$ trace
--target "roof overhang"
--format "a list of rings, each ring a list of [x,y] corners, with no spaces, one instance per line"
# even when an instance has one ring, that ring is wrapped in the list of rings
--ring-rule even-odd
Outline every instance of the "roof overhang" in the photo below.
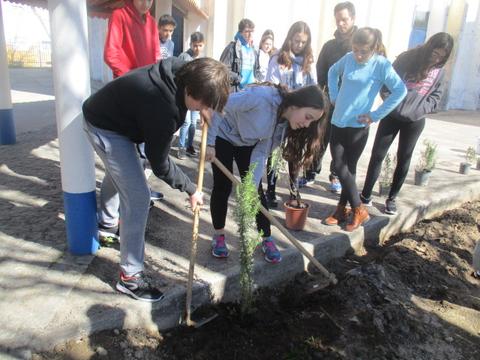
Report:
[[[87,10],[89,16],[95,16],[100,17],[107,18],[114,9],[119,8],[124,6],[124,0],[87,0]],[[205,19],[208,19],[208,15],[201,7],[198,0],[173,0],[174,4],[177,4],[181,7],[188,11],[192,11],[196,13]],[[2,0],[14,3],[31,6],[35,7],[48,8],[47,0]]]

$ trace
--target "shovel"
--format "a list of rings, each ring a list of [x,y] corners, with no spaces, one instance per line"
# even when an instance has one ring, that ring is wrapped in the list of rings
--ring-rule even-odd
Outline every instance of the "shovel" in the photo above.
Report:
[[[289,231],[272,215],[269,212],[266,208],[261,205],[260,210],[263,215],[274,225],[279,229],[282,234],[286,236],[289,241],[305,256],[313,263],[320,272],[322,274],[328,279],[328,283],[324,286],[317,285],[312,287],[309,292],[317,291],[318,290],[329,285],[329,283],[336,285],[338,281],[333,273],[331,273],[314,257],[313,257],[297,239],[291,235]],[[231,180],[233,184],[238,185],[241,183],[218,159],[214,157],[213,162],[222,172],[226,176]]]
[[[212,320],[219,315],[215,313],[211,314],[205,314],[194,316],[197,314],[192,314],[191,308],[192,298],[192,293],[194,272],[194,268],[196,260],[198,235],[200,208],[198,204],[194,210],[193,231],[192,235],[191,250],[189,269],[187,285],[186,302],[186,312],[185,321],[187,326],[192,326],[197,328]],[[197,191],[201,192],[203,187],[206,148],[208,129],[207,121],[202,118],[202,124],[203,122],[201,141],[198,170]]]

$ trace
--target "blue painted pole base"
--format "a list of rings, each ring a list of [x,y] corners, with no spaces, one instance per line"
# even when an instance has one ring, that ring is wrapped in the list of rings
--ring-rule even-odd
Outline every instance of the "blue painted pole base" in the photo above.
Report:
[[[95,254],[99,248],[97,219],[96,210],[96,202],[95,191],[77,194],[64,192],[64,201],[66,225],[67,235],[67,239],[69,250],[73,255],[86,255]]]
[[[0,109],[0,145],[11,145],[16,143],[15,127],[13,117],[13,109]]]

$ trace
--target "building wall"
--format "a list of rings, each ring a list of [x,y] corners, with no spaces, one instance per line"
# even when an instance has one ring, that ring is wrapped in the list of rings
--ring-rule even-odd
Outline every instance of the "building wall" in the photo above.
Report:
[[[479,0],[350,0],[356,6],[356,25],[360,27],[369,26],[381,29],[389,58],[393,61],[400,53],[408,49],[408,43],[416,9],[429,11],[429,20],[426,34],[427,38],[438,32],[447,31],[454,37],[456,45],[450,61],[446,66],[447,74],[447,94],[442,108],[449,109],[467,109],[472,110],[480,108],[480,29]],[[215,4],[215,18],[212,22],[212,34],[217,34],[217,28],[220,35],[213,35],[214,48],[213,57],[218,58],[226,43],[232,39],[236,31],[236,24],[244,17],[250,18],[256,25],[254,37],[256,45],[264,30],[268,28],[274,31],[276,48],[281,46],[291,24],[298,20],[302,20],[308,23],[312,32],[312,45],[314,53],[317,56],[323,44],[332,37],[336,28],[333,15],[333,8],[340,1],[336,0],[242,0],[217,0]]]
[[[480,109],[480,46],[479,42],[480,34],[480,5],[478,0],[470,1],[458,1],[453,4],[449,13],[447,27],[447,31],[455,35],[456,46],[455,47],[455,56],[450,68],[450,82],[447,105],[447,109],[453,109],[476,110]]]
[[[290,25],[299,20],[305,21],[310,27],[312,34],[312,47],[316,56],[325,42],[332,38],[336,28],[333,12],[334,7],[340,1],[330,0],[319,1],[311,0],[265,0],[261,1],[255,0],[245,0],[244,13],[232,15],[231,21],[237,22],[243,17],[250,18],[256,24],[255,37],[257,44],[264,30],[268,28],[274,30],[276,47],[280,47],[286,36]],[[384,43],[387,47],[389,57],[393,59],[407,47],[410,33],[404,30],[411,26],[415,2],[399,0],[390,1],[378,0],[352,0],[356,9],[356,24],[360,27],[368,26],[377,28],[382,31]],[[229,36],[233,36],[233,30]]]
[[[415,8],[429,11],[429,20],[426,34],[427,38],[440,31],[448,31],[454,38],[456,43],[451,59],[447,65],[447,95],[444,102],[444,108],[472,110],[480,109],[480,0],[350,0],[355,4],[357,12],[356,23],[359,27],[366,26],[377,27],[382,31],[389,58],[393,60],[401,52],[407,49]],[[281,46],[291,24],[299,20],[307,21],[312,31],[312,47],[316,56],[325,42],[333,37],[335,27],[333,9],[338,0],[202,0],[209,13],[208,21],[196,12],[185,9],[184,44],[186,50],[189,45],[189,35],[195,31],[202,31],[206,36],[205,55],[218,59],[226,44],[232,40],[237,30],[238,22],[246,16],[256,23],[255,41],[257,45],[263,31],[268,28],[274,31],[276,48]],[[26,47],[35,42],[50,43],[48,11],[4,2],[4,13],[5,34],[7,42],[16,41],[19,47]],[[103,47],[107,25],[107,20],[98,18],[89,18],[90,62],[92,79],[104,82],[111,80],[111,72],[103,62]],[[155,0],[155,14],[157,19],[162,14],[171,12],[172,3],[181,8],[180,0]]]
[[[90,59],[90,71],[92,80],[95,80],[104,83],[111,81],[113,77],[110,68],[105,63],[103,59],[103,52],[107,30],[108,20],[100,18],[93,18],[89,17],[88,20],[89,52]]]

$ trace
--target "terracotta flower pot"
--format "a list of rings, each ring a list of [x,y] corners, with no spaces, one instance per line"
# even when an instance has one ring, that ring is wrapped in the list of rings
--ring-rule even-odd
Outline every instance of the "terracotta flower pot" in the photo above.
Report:
[[[303,230],[305,225],[309,210],[309,204],[302,201],[300,203],[305,207],[297,207],[296,205],[296,201],[293,202],[296,206],[292,206],[289,201],[284,203],[285,212],[286,220],[286,227],[291,230]]]

